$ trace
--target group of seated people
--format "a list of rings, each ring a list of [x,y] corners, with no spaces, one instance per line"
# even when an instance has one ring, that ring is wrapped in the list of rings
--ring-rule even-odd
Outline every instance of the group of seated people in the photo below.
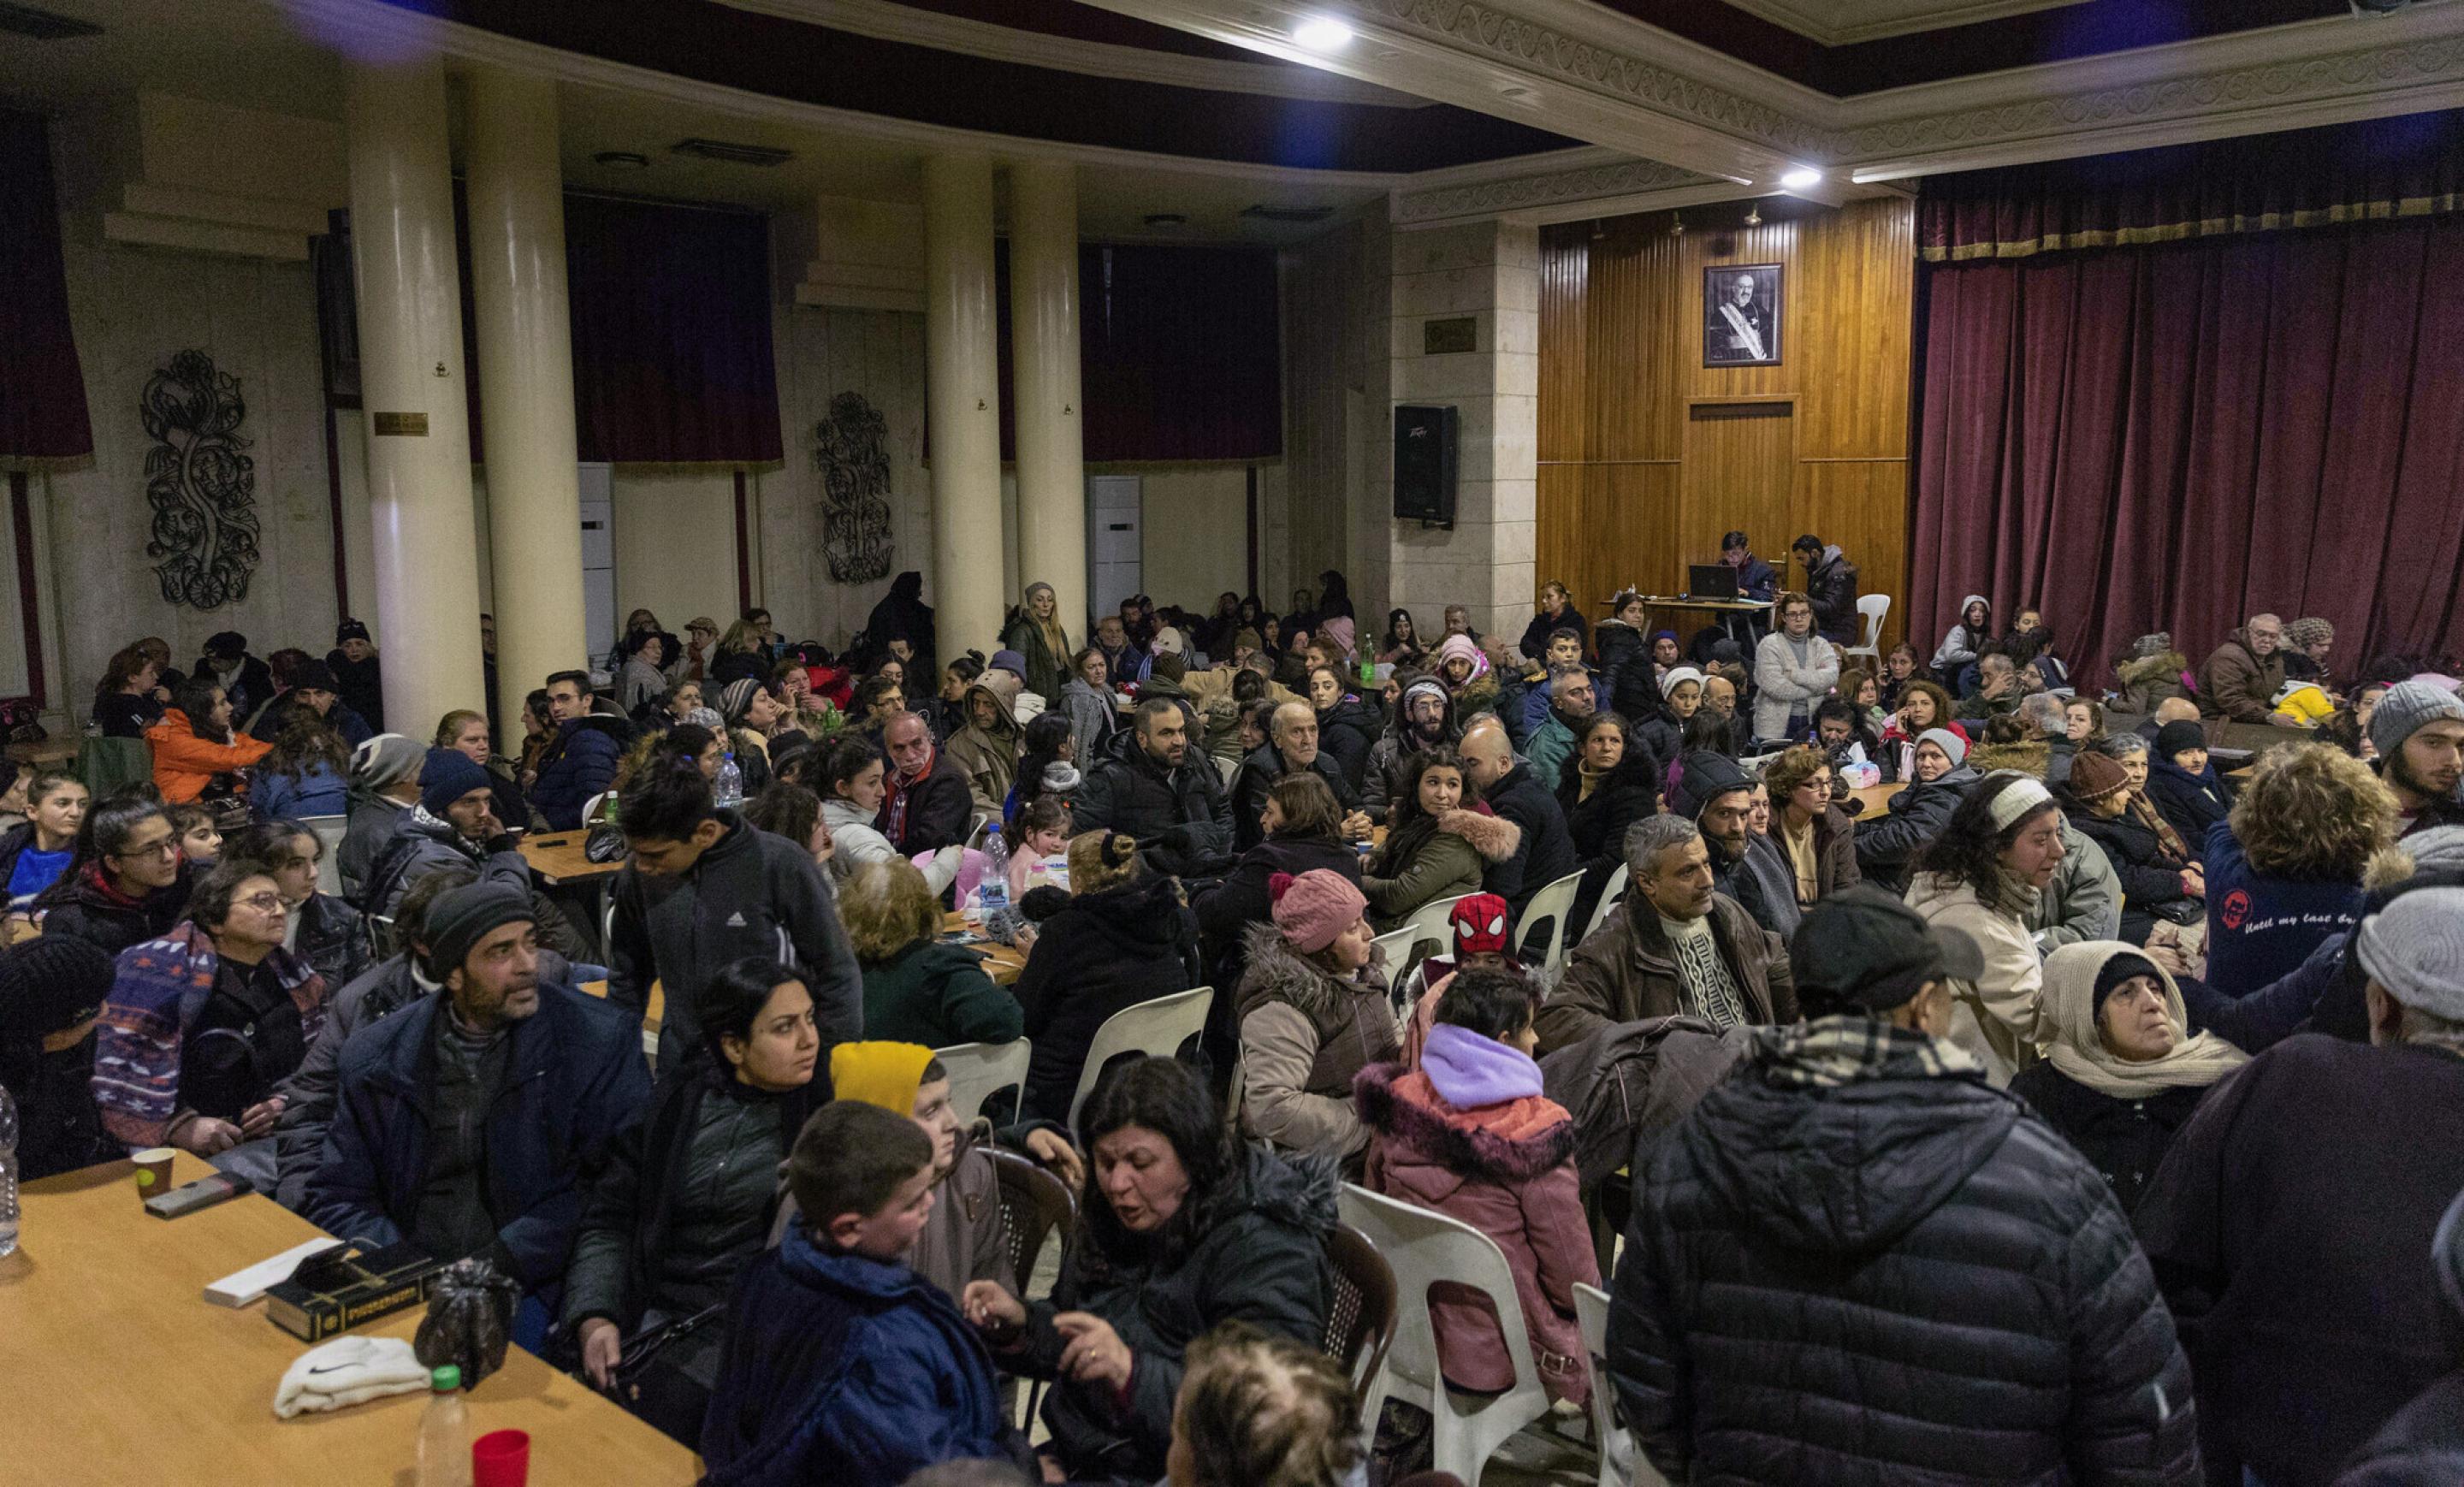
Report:
[[[341,756],[341,803],[242,824],[211,800],[283,800],[272,751],[358,716],[314,660],[264,676],[209,647],[214,681],[150,721],[155,777],[93,799],[72,776],[19,771],[0,798],[12,949],[0,952],[0,1075],[19,1103],[30,1178],[162,1144],[197,1153],[332,1231],[490,1260],[522,1288],[516,1333],[702,1451],[714,1482],[880,1480],[972,1459],[1047,1480],[1345,1481],[1365,1449],[1343,1379],[1316,1355],[1333,1293],[1326,1246],[1342,1180],[1469,1222],[1505,1253],[1546,1393],[1570,1410],[1589,1398],[1573,1288],[1602,1281],[1598,1184],[1576,1151],[1614,1148],[1635,1180],[1609,1346],[1618,1406],[1661,1472],[1820,1479],[1843,1458],[1931,1471],[1977,1451],[2191,1482],[2202,1449],[2271,1482],[2319,1479],[2450,1367],[2428,1240],[2464,1174],[2435,1136],[2463,1119],[2464,974],[2435,914],[2464,907],[2464,699],[2428,665],[2339,689],[2305,646],[2329,710],[2230,776],[2212,762],[2211,731],[2284,667],[2285,627],[2258,616],[2194,674],[2163,635],[2134,645],[2104,696],[2075,688],[2036,613],[1997,638],[1979,600],[1927,667],[1902,645],[1876,676],[1845,671],[1807,593],[1779,591],[1749,671],[1734,636],[1649,634],[1638,595],[1594,627],[1551,583],[1521,645],[1476,634],[1460,609],[1424,650],[1398,610],[1372,655],[1357,653],[1339,574],[1280,622],[1238,599],[1206,623],[1133,599],[1073,649],[1047,584],[1027,588],[993,652],[936,662],[932,614],[904,577],[845,656],[779,645],[764,614],[677,645],[639,611],[605,669],[550,676],[504,759],[480,711],[449,712],[428,741],[373,732]],[[995,1162],[1032,1162],[1080,1192],[1076,1227],[1051,1296],[1019,1296]],[[623,839],[606,920],[535,881],[520,833],[588,826]],[[1097,1030],[1117,1012],[1200,985],[1216,993],[1195,1048],[1087,1068]],[[1516,1382],[1494,1313],[1443,1298],[1432,1309],[1446,1383],[1481,1394]],[[936,1048],[1031,1039],[1023,1090],[962,1125]],[[1817,1360],[1842,1305],[1902,1314],[1869,1372]],[[949,913],[1015,907],[1023,970],[1001,987]],[[1722,1348],[1723,1306],[1764,1315],[1787,1367]],[[1390,966],[1376,940],[1443,903],[1440,953]],[[1003,1375],[1051,1381],[1033,1449],[1004,1409]],[[145,643],[107,695],[138,718],[163,673]],[[319,890],[324,815],[341,815],[339,896]],[[1657,1068],[1644,1101],[1592,1100],[1629,1068]],[[1948,1348],[1966,1388],[1914,1389]],[[2049,1311],[2029,1278],[2052,1268],[2075,1290]],[[2277,1100],[2274,1121],[2204,1113]],[[1975,1304],[1926,1302],[1916,1276]],[[1876,813],[1851,786],[1894,786]]]

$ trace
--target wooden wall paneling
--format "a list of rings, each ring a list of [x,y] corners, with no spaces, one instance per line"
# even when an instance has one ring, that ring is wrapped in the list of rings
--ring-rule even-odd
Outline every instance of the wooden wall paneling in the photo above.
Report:
[[[1556,350],[1540,360],[1537,392],[1537,458],[1543,463],[1583,461],[1589,452],[1590,383],[1588,285],[1591,242],[1587,230],[1545,230],[1542,234],[1538,318],[1540,342]]]
[[[1799,339],[1807,316],[1825,312],[1809,308],[1804,297],[1799,248],[1800,227],[1813,225],[1782,220],[1751,228],[1690,230],[1680,241],[1683,246],[1675,310],[1681,324],[1682,365],[1686,369],[1684,397],[1703,398],[1788,394],[1800,389],[1806,365]],[[1705,270],[1715,266],[1772,264],[1782,266],[1782,364],[1776,366],[1705,367],[1703,363]]]
[[[1913,212],[1903,200],[1851,202],[1822,231],[1806,234],[1795,303],[1808,307],[1799,326],[1800,387],[1822,392],[1807,400],[1800,438],[1801,458],[1906,457],[1914,284]],[[1879,369],[1897,369],[1897,375],[1876,375]]]
[[[1682,240],[1669,234],[1664,215],[1625,218],[1593,243],[1585,353],[1590,370],[1589,457],[1597,460],[1675,460],[1683,453],[1683,414],[1677,400],[1686,383],[1680,295],[1674,291],[1682,276]]]
[[[1884,651],[1906,636],[1907,580],[1906,525],[1908,468],[1905,460],[1803,460],[1798,463],[1785,542],[1800,532],[1813,532],[1840,546],[1859,570],[1859,594],[1883,593],[1893,597],[1880,643]],[[1789,581],[1801,581],[1801,570],[1790,564]],[[1787,554],[1768,558],[1777,568]]]
[[[1714,561],[1721,534],[1738,527],[1755,536],[1756,545],[1777,568],[1793,529],[1789,529],[1795,461],[1795,407],[1791,400],[1771,399],[1732,402],[1699,401],[1687,408],[1686,443],[1677,523],[1670,534],[1669,582],[1679,583],[1690,563]]]
[[[1535,499],[1535,568],[1539,582],[1554,578],[1565,581],[1587,619],[1595,615],[1587,601],[1594,597],[1586,580],[1586,550],[1592,543],[1584,489],[1588,467],[1576,462],[1545,462],[1538,465]]]

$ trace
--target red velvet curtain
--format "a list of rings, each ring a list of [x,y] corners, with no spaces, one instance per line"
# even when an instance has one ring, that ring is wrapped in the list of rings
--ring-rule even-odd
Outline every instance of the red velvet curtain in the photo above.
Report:
[[[1913,520],[1912,635],[1926,645],[1951,623],[1964,592],[1987,593],[2000,615],[2039,604],[2082,677],[2109,677],[2111,655],[2136,635],[2163,628],[2194,661],[2252,611],[2330,619],[2343,668],[2385,651],[2455,651],[2464,642],[2457,594],[2464,541],[2464,225],[2446,217],[2395,225],[2368,225],[1926,267],[1920,317],[1920,433]]]
[[[73,460],[92,455],[93,445],[81,368],[74,343],[66,293],[58,211],[44,120],[41,115],[0,110],[0,460]]]

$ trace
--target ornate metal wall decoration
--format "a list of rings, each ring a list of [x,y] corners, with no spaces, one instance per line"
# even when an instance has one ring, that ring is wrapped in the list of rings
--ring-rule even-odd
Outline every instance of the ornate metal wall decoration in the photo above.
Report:
[[[147,497],[155,512],[145,554],[161,560],[155,570],[166,601],[209,610],[243,599],[259,558],[253,459],[242,451],[253,442],[237,434],[246,411],[237,378],[218,371],[210,356],[200,349],[179,352],[148,380],[140,403],[145,432],[157,442],[146,457]]]
[[[845,583],[865,583],[889,575],[892,559],[891,513],[888,498],[890,476],[886,419],[861,393],[846,392],[832,398],[826,417],[816,426],[816,461],[824,479],[824,546],[832,579]]]

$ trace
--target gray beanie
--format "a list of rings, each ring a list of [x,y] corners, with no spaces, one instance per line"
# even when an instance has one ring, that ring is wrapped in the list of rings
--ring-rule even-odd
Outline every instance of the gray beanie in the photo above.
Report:
[[[2399,842],[2399,849],[2413,862],[2416,873],[2464,869],[2464,826],[2447,825],[2415,832]]]
[[[2364,919],[2355,936],[2355,950],[2367,975],[2406,1007],[2452,1021],[2464,1021],[2464,887],[2420,888],[2395,898],[2384,910]]]
[[[428,751],[413,739],[397,733],[381,733],[367,739],[354,750],[351,761],[351,782],[372,791],[381,791],[391,785],[417,778]]]
[[[507,882],[483,882],[447,890],[432,901],[423,923],[423,936],[429,947],[428,962],[431,978],[442,982],[450,972],[461,968],[477,943],[495,929],[511,923],[536,923],[537,916],[526,891]]]
[[[2421,680],[2409,680],[2394,685],[2381,698],[2369,723],[2369,739],[2382,760],[2393,754],[2417,731],[2431,722],[2442,719],[2464,720],[2464,703],[2453,692]]]

